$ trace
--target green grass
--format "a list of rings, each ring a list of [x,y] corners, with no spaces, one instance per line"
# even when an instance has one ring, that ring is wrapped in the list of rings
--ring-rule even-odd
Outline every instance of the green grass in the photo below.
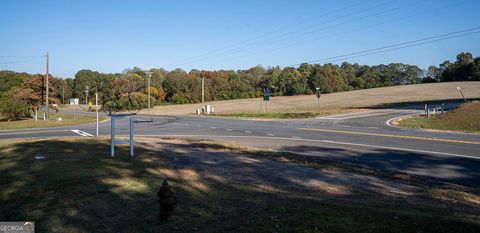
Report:
[[[80,124],[93,123],[97,120],[95,116],[89,116],[79,115],[77,114],[74,118],[74,115],[66,114],[59,113],[59,114],[54,113],[50,113],[48,121],[44,121],[43,118],[39,118],[37,122],[32,119],[27,119],[15,121],[11,121],[9,122],[5,120],[0,120],[0,130],[12,130],[16,129],[37,128],[54,127],[61,126],[78,125]],[[104,116],[99,118],[100,122],[101,121],[105,120]],[[43,111],[38,115],[43,117]],[[63,120],[58,121],[59,116]]]
[[[296,119],[307,118],[311,118],[319,116],[328,115],[327,113],[304,112],[274,112],[270,113],[266,112],[268,113],[243,113],[221,114],[217,114],[216,116],[236,117],[237,118],[256,118],[275,119]]]
[[[168,149],[157,151],[137,146],[135,159],[128,157],[128,149],[120,146],[114,159],[109,157],[109,146],[106,141],[56,140],[36,141],[0,141],[0,187],[0,221],[34,221],[38,232],[236,232],[418,232],[480,232],[480,216],[470,213],[454,212],[446,208],[409,204],[400,198],[395,200],[379,196],[330,195],[308,191],[290,193],[271,191],[260,191],[248,186],[240,186],[228,181],[228,177],[201,177],[187,176],[181,168],[170,167],[166,157],[184,153],[182,149],[176,151],[173,145],[168,145]],[[156,194],[164,176],[169,178],[179,203],[173,217],[167,222],[158,223],[156,219],[158,208]],[[35,155],[47,156],[45,160],[34,160]]]
[[[417,117],[404,119],[399,122],[399,125],[404,127],[417,128],[430,129],[441,130],[458,131],[476,133],[480,133],[480,102],[476,101],[461,105],[459,108],[441,115],[436,116],[434,115],[429,118],[427,118],[424,116]]]

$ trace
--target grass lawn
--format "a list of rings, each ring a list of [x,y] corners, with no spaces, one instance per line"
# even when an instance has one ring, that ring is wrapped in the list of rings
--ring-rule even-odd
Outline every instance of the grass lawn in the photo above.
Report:
[[[40,117],[36,123],[33,119],[27,119],[9,122],[5,120],[0,120],[0,130],[26,129],[27,128],[39,128],[52,127],[63,126],[76,125],[88,123],[93,123],[97,120],[95,116],[83,116],[77,114],[74,118],[74,115],[60,113],[58,114],[54,113],[50,113],[49,117],[49,121],[45,121]],[[106,119],[104,117],[100,116],[99,120],[101,121]],[[39,115],[40,116],[43,116],[43,112],[40,112]],[[63,120],[58,121],[59,116]]]
[[[459,131],[475,133],[480,133],[480,102],[476,101],[461,105],[458,109],[457,109],[438,116],[433,115],[433,116],[429,118],[425,118],[424,116],[404,119],[399,122],[399,126],[414,128],[433,129],[440,130]]]
[[[433,201],[431,205],[424,205],[409,199],[361,193],[335,194],[312,190],[282,189],[252,180],[240,182],[243,176],[233,177],[202,166],[207,165],[202,156],[210,155],[215,160],[226,156],[251,163],[260,163],[254,158],[280,159],[281,154],[273,153],[253,152],[242,149],[209,143],[173,143],[168,140],[149,144],[144,140],[136,146],[137,157],[129,158],[127,147],[120,147],[115,158],[109,158],[109,144],[105,141],[64,139],[35,141],[25,140],[0,141],[0,189],[0,221],[34,221],[38,232],[349,232],[480,232],[479,195],[472,196],[477,202],[471,207],[459,208],[462,202],[455,199],[464,194],[449,195],[450,200],[444,196],[453,190],[433,192],[427,191],[420,196],[435,195],[442,197]],[[156,194],[164,177],[168,177],[179,204],[169,222],[157,222],[156,217],[158,206]],[[336,171],[343,169],[322,161],[319,166],[329,166]],[[33,158],[38,155],[46,156],[42,161]],[[187,160],[186,154],[199,161]],[[241,157],[239,153],[248,154],[249,158]],[[228,164],[214,165],[220,169]]]

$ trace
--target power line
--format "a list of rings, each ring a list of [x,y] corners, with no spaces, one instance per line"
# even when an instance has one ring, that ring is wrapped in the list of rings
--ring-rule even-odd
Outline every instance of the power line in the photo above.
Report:
[[[374,27],[410,18],[430,13],[460,5],[470,2],[469,0],[461,2],[452,4],[421,12],[410,15],[397,18],[370,25],[352,30],[348,30],[338,33],[328,35],[317,38],[306,40],[299,42],[292,43],[279,47],[259,52],[252,53],[240,56],[225,60],[228,61],[235,60],[251,56],[270,52],[298,45],[299,44],[303,44],[312,42],[341,35]]]
[[[296,64],[290,65],[288,66],[296,66],[300,65],[304,63],[316,63],[320,62],[322,63],[328,61],[332,62],[364,56],[380,53],[406,48],[423,45],[445,40],[466,36],[475,34],[480,33],[480,27],[475,27],[468,29],[462,30],[429,37],[395,44],[357,52],[321,59],[313,60]]]
[[[33,61],[42,60],[45,58],[41,57],[42,58],[39,57],[35,58],[27,59],[12,61],[6,62],[0,62],[0,64],[11,64],[24,63]]]
[[[228,46],[221,49],[214,51],[214,54],[210,53],[206,54],[211,56],[200,56],[204,58],[194,59],[181,63],[177,63],[169,66],[174,68],[175,67],[198,62],[211,57],[216,57],[219,52],[222,54],[227,53],[230,55],[232,51],[236,53],[235,51],[244,48],[245,46],[236,47],[229,49],[227,49],[233,46]],[[294,31],[295,32],[304,31],[308,29],[313,28],[319,25],[336,21],[345,18],[345,17],[353,15],[372,10],[379,7],[387,5],[397,1],[393,0],[386,3],[377,4],[377,5],[361,10],[333,19],[325,21],[321,23],[318,23],[302,29]],[[271,33],[266,33],[261,35],[269,35],[268,39],[263,40],[259,42],[249,43],[248,42],[246,46],[251,46],[245,48],[250,49],[252,45],[256,45],[260,43],[264,43],[273,40],[278,40],[278,38],[283,36],[290,35],[292,32],[289,33],[286,33],[275,36],[271,36]],[[338,12],[354,7],[360,4],[356,4],[347,8],[336,10]],[[286,28],[288,29],[305,23],[298,23],[294,26],[290,26]],[[256,40],[254,39],[256,38],[245,41],[247,42]],[[282,29],[275,31],[284,31]],[[244,44],[243,42],[236,44]],[[399,9],[398,7],[393,9]],[[315,18],[321,18],[320,16]],[[305,20],[308,21],[313,21],[311,20]]]
[[[359,31],[370,28],[390,23],[418,16],[427,14],[441,10],[464,4],[469,0],[465,1],[448,5],[425,11],[406,16],[404,16],[389,20],[378,23],[373,24],[363,27],[358,28],[353,30],[349,30],[331,35],[304,41],[301,42],[302,44],[307,43],[314,41],[320,40],[321,39],[332,38],[332,37],[348,33]],[[293,43],[295,44],[290,44],[273,50],[275,50],[290,47],[294,45],[297,45],[299,43]]]
[[[217,53],[235,46],[245,44],[251,41],[255,41],[255,40],[264,36],[271,36],[271,34],[278,32],[287,30],[304,24],[324,17],[330,15],[349,9],[359,5],[361,5],[365,3],[360,1],[355,4],[345,7],[340,8],[330,12],[302,21],[296,23],[285,27],[278,28],[274,30],[266,32],[254,37],[239,42],[233,43],[221,48],[212,50],[191,58],[192,59],[197,59],[203,57],[204,57],[213,53]],[[178,62],[166,66],[177,66]],[[189,60],[188,59],[187,61],[182,62],[180,63],[189,62]]]
[[[303,36],[333,28],[362,20],[373,17],[381,15],[392,11],[396,11],[416,4],[423,3],[415,0],[414,1],[402,6],[396,7],[369,15],[358,17],[354,19],[349,20],[335,24],[320,28],[314,29],[315,30],[305,31],[311,29],[317,26],[322,25],[322,23],[316,24],[309,27],[288,33],[282,34],[280,36],[272,37],[271,39],[265,40],[252,44],[253,46],[242,48],[233,49],[226,52],[230,52],[229,54],[242,52],[260,47],[293,39]],[[359,11],[355,12],[355,14],[366,12],[379,7],[386,5],[391,2],[381,4]],[[327,21],[328,22],[334,22],[344,18],[353,14],[349,14],[333,20]],[[292,33],[301,33],[299,34],[292,35]]]
[[[401,49],[406,48],[414,47],[426,44],[429,44],[437,42],[455,38],[471,35],[477,34],[480,33],[480,31],[476,31],[476,32],[465,33],[460,35],[451,36],[449,37],[438,39],[430,41],[413,44],[385,50],[363,54],[355,56],[341,58],[339,59],[329,61],[331,62],[340,61],[342,60],[355,58],[370,55],[387,52]]]
[[[0,58],[30,58],[45,57],[43,56],[37,56],[39,55],[35,56],[7,56],[1,55]]]

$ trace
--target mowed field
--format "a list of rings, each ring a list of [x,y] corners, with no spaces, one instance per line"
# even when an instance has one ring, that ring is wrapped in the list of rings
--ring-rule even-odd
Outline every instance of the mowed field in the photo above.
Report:
[[[474,81],[472,82],[459,82],[437,83],[387,87],[335,93],[322,95],[320,101],[320,108],[332,110],[339,109],[356,109],[376,107],[393,104],[411,102],[461,99],[462,97],[455,87],[460,86],[468,99],[476,98],[480,98],[480,81]],[[268,103],[268,112],[305,112],[316,111],[317,107],[317,100],[315,95],[302,95],[300,96],[287,96],[271,97]],[[215,108],[215,112],[219,114],[248,113],[256,113],[260,112],[261,106],[261,98],[247,99],[207,102]],[[162,106],[157,106],[150,111],[144,110],[140,113],[147,114],[170,115],[184,115],[193,114],[195,110],[201,108],[201,103],[193,104]],[[264,104],[262,107],[264,112],[265,107]]]

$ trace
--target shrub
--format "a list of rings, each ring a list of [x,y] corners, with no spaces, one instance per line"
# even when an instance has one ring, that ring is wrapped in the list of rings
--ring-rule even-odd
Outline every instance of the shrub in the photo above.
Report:
[[[22,119],[24,117],[29,115],[30,106],[26,104],[16,101],[14,101],[12,97],[9,95],[4,95],[0,100],[0,113],[3,117],[9,121]]]
[[[139,109],[148,107],[148,99],[147,95],[144,94],[139,92],[133,92],[131,93],[130,94],[130,99],[128,95],[129,94],[124,94],[120,100],[120,102],[123,108],[131,110],[134,109]]]
[[[172,101],[177,104],[184,104],[189,103],[189,100],[184,96],[180,94],[176,94],[172,97]]]

